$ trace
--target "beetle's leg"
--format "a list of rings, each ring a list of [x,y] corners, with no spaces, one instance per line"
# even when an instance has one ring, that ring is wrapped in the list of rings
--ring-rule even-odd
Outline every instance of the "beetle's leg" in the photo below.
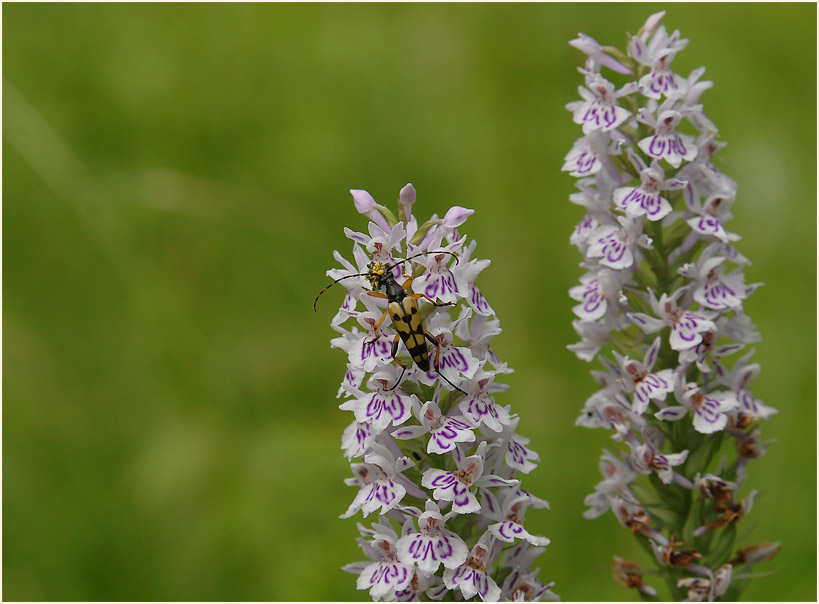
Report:
[[[400,343],[400,334],[396,334],[395,338],[394,338],[391,351],[391,355],[394,361],[398,362],[402,367],[404,366],[399,359],[396,358],[396,357]]]
[[[425,294],[421,293],[410,294],[409,298],[410,297],[416,300],[424,298],[436,306],[447,306],[454,305],[454,302],[442,303],[437,303],[431,298]],[[409,276],[406,281],[403,283],[402,288],[407,291],[414,278]]]
[[[380,318],[374,325],[373,332],[377,332],[383,322],[389,313],[389,311],[385,311]],[[366,345],[370,345],[376,342],[378,338],[378,335],[374,339],[364,343]],[[369,292],[372,294],[373,292]]]
[[[430,333],[425,330],[424,333],[425,338],[436,348],[435,363],[435,370],[438,375],[456,390],[463,394],[467,394],[457,386],[451,382],[448,378],[441,373],[440,368],[440,344]]]
[[[402,372],[398,379],[396,383],[393,387],[386,390],[387,391],[391,391],[395,389],[400,383],[407,368],[405,364],[399,360],[396,356],[400,342],[400,334],[397,334],[394,339],[391,351],[392,356],[394,361],[399,364],[402,368]]]
[[[379,329],[381,325],[389,313],[389,311],[385,311],[379,319],[374,325],[374,330],[375,330]]]
[[[421,299],[419,298],[424,298],[434,305],[439,307],[444,306],[450,306],[455,304],[454,302],[438,303],[434,300],[425,294],[421,293],[411,294],[410,297],[416,300]]]

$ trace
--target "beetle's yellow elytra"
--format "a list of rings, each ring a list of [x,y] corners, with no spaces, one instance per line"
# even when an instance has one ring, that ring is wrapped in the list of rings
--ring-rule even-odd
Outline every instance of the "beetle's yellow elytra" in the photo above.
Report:
[[[387,307],[394,326],[415,363],[422,367],[427,364],[428,356],[428,349],[416,301],[410,297],[406,297],[400,302],[390,302]]]

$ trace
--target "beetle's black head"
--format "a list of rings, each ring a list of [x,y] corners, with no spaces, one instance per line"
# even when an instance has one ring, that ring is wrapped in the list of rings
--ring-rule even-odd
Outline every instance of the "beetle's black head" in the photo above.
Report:
[[[380,262],[370,262],[368,266],[369,270],[365,278],[368,280],[373,291],[379,291],[382,285],[384,285],[390,275],[391,267]]]

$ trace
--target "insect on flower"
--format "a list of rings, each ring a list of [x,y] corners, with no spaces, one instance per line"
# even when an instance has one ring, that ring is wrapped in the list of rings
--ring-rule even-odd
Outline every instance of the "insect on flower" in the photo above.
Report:
[[[418,257],[433,254],[448,254],[454,257],[457,264],[458,258],[454,253],[447,251],[427,251],[393,263],[369,262],[368,272],[348,275],[335,280],[319,292],[314,301],[313,307],[315,312],[318,299],[328,289],[340,281],[355,277],[365,277],[372,289],[365,292],[370,296],[388,300],[387,309],[375,324],[374,329],[377,330],[389,314],[397,333],[393,341],[391,353],[392,359],[402,367],[402,371],[396,383],[389,391],[394,390],[401,382],[407,367],[396,355],[399,347],[399,341],[403,341],[413,361],[421,370],[426,371],[430,369],[428,342],[436,347],[435,372],[451,386],[460,392],[465,393],[440,372],[440,347],[438,342],[423,326],[419,312],[417,300],[423,297],[436,306],[451,306],[453,302],[439,303],[423,293],[407,294],[414,277],[408,277],[402,285],[396,281],[392,272],[395,267]]]

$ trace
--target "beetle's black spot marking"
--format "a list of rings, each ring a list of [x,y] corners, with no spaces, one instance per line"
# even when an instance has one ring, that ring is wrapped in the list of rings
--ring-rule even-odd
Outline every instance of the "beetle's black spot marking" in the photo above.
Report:
[[[393,324],[396,329],[403,340],[406,340],[412,333],[408,326],[406,325],[398,319],[394,319]]]
[[[406,342],[407,346],[411,353],[418,354],[422,351],[426,352],[427,348],[424,341],[419,339],[416,335],[411,335],[407,337]]]

